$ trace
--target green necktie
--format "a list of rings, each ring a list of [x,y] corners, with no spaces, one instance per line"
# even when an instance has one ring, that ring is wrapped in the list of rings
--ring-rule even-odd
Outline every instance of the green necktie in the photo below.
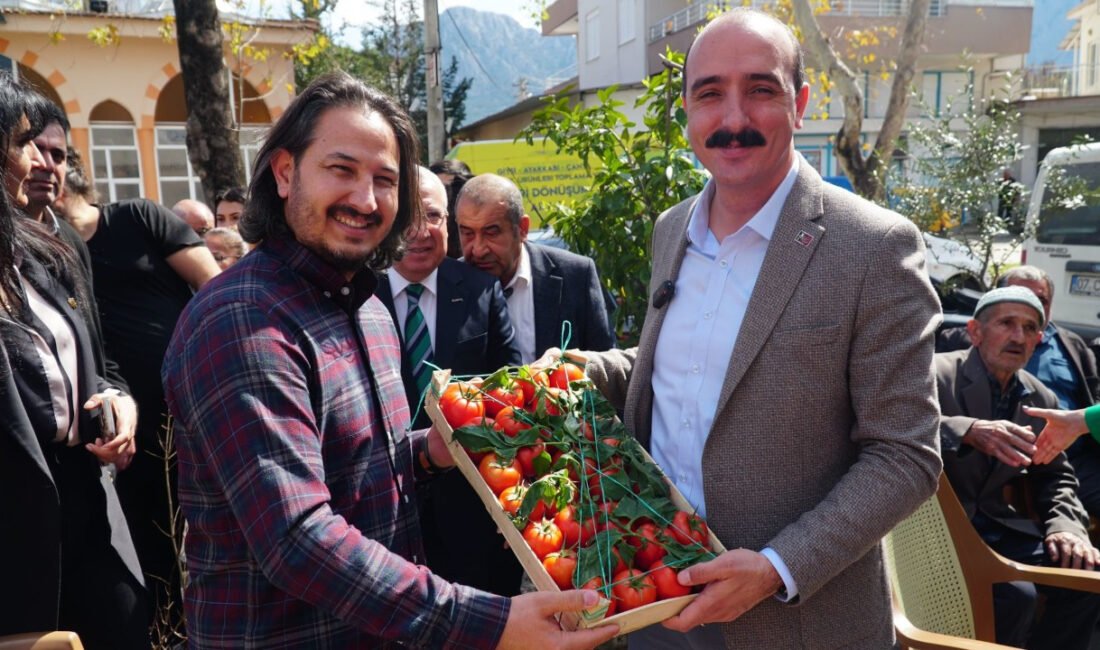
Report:
[[[432,360],[432,351],[430,338],[425,319],[419,305],[419,300],[424,290],[424,286],[418,283],[411,283],[406,287],[407,309],[404,330],[404,345],[417,390],[417,394],[422,397],[431,380],[432,368],[426,363]]]

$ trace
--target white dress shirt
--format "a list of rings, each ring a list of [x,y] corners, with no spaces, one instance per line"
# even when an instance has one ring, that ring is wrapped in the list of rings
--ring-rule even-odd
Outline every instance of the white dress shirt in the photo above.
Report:
[[[419,298],[418,305],[425,320],[433,353],[436,347],[437,288],[438,268],[418,284],[424,285],[424,290]],[[388,276],[400,333],[402,341],[404,341],[404,331],[408,308],[408,301],[406,291],[411,282],[402,276],[396,269],[391,267],[388,271]]]
[[[535,321],[532,272],[529,254],[525,245],[521,245],[520,261],[516,273],[504,289],[511,289],[511,293],[506,298],[509,315],[515,331],[515,339],[520,351],[522,362],[528,364],[536,360],[535,338]]]
[[[688,245],[656,344],[652,382],[654,397],[651,454],[688,501],[705,517],[706,509],[703,487],[702,460],[705,443],[713,424],[719,396],[746,311],[781,210],[797,177],[797,161],[765,205],[742,227],[719,242],[709,227],[709,208],[715,192],[714,180],[709,181],[694,207],[687,227]],[[786,583],[788,599],[798,594],[786,566],[771,549],[763,549]]]

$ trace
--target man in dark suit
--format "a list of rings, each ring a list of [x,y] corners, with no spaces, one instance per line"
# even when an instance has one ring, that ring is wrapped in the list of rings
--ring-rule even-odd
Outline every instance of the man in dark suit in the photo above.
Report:
[[[465,262],[497,277],[504,288],[523,360],[528,363],[540,357],[548,348],[562,346],[597,351],[608,350],[615,345],[606,301],[593,260],[565,251],[526,242],[531,219],[524,211],[522,193],[511,180],[492,174],[482,174],[471,179],[464,185],[456,204],[456,219]],[[563,322],[570,322],[567,341],[563,339]]]
[[[1009,270],[998,279],[997,287],[1020,286],[1031,290],[1043,306],[1045,323],[1041,340],[1024,368],[1056,395],[1059,409],[1072,410],[1085,408],[1095,403],[1100,384],[1096,360],[1092,351],[1080,336],[1050,321],[1054,287],[1050,277],[1041,269],[1031,266],[1020,266]],[[1065,451],[1080,485],[1078,496],[1090,514],[1100,517],[1100,444],[1088,436],[1083,436]],[[937,353],[970,348],[971,342],[967,328],[959,327],[943,331],[937,338]],[[1005,440],[1021,458],[1030,458],[1031,454],[1022,450],[1030,448],[1030,442],[1013,436],[1010,431],[1005,431]]]
[[[424,227],[407,238],[405,255],[380,277],[377,294],[392,315],[403,343],[402,375],[410,408],[416,415],[412,427],[421,428],[431,424],[420,400],[432,368],[427,362],[458,375],[486,375],[503,366],[520,364],[520,356],[501,286],[494,277],[446,257],[447,227],[447,192],[440,179],[426,168],[420,167],[420,193],[425,222]],[[443,578],[503,595],[517,595],[523,570],[511,551],[507,549],[480,500],[459,472],[448,472],[418,491],[421,526],[428,566]]]
[[[945,472],[975,528],[992,549],[1011,559],[1032,564],[1094,569],[1100,555],[1087,540],[1087,515],[1076,495],[1077,481],[1064,453],[1048,464],[1032,464],[1003,439],[1008,435],[1034,440],[1032,430],[1039,431],[1043,422],[1022,412],[1022,406],[1057,407],[1057,397],[1023,367],[1043,335],[1044,312],[1039,299],[1025,287],[998,287],[984,296],[967,328],[974,345],[970,349],[935,355],[937,389],[942,413],[940,431]],[[994,586],[994,604],[998,643],[1031,648],[1087,648],[1097,619],[1100,615],[1100,597],[1072,591],[1041,588],[1047,596],[1046,612],[1033,628],[1037,587],[1029,583],[1008,583]],[[1031,486],[1040,523],[1029,518],[1004,499],[1004,487],[1020,477]]]

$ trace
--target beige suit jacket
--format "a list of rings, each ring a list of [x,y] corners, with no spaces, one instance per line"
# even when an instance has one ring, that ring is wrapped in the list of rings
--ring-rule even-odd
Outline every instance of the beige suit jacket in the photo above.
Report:
[[[774,549],[790,569],[800,596],[790,605],[769,598],[723,630],[728,646],[740,648],[884,648],[893,642],[890,601],[880,550],[882,536],[933,493],[942,467],[938,447],[939,413],[932,365],[934,333],[940,319],[939,304],[925,272],[923,240],[912,222],[823,181],[803,160],[798,176],[775,229],[729,363],[702,463],[709,524],[727,548]],[[624,409],[626,426],[646,445],[651,434],[653,358],[665,314],[650,304],[637,349],[589,354],[588,373],[614,404]],[[651,295],[665,280],[675,280],[687,245],[686,232],[694,197],[672,208],[659,218],[653,233]]]

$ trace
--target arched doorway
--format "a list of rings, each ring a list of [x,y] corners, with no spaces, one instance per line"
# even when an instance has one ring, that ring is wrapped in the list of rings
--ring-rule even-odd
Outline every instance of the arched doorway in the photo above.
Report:
[[[178,74],[165,84],[158,96],[155,110],[157,167],[161,202],[170,207],[180,200],[187,198],[203,200],[201,184],[191,165],[186,149],[186,127],[187,111],[182,76]],[[239,135],[245,169],[245,183],[250,180],[252,163],[261,144],[261,139],[272,119],[270,112],[260,94],[251,83],[233,75],[232,80],[232,104],[235,118],[239,125]]]

